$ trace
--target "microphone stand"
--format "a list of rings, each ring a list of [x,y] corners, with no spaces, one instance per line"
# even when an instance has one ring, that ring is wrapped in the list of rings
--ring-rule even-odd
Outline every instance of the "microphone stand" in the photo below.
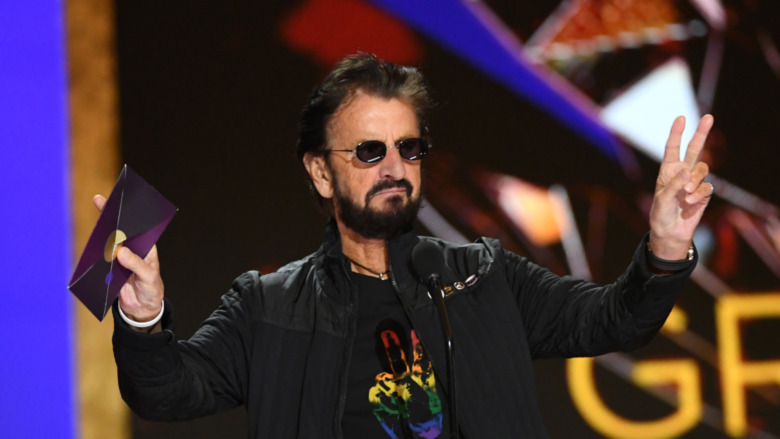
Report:
[[[445,339],[445,344],[447,357],[448,379],[450,394],[450,402],[449,406],[451,438],[456,439],[460,438],[457,419],[455,378],[453,345],[451,328],[444,300],[445,294],[442,287],[441,278],[438,274],[432,273],[428,279],[428,288],[438,310]]]

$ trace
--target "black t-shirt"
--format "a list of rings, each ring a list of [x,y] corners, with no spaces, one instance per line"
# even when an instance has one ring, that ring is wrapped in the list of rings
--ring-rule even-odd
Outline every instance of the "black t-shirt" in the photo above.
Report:
[[[358,288],[358,306],[357,329],[349,369],[347,395],[343,420],[344,438],[436,438],[443,439],[448,437],[444,415],[446,411],[442,395],[437,391],[436,380],[432,367],[390,282],[356,273],[350,273]]]

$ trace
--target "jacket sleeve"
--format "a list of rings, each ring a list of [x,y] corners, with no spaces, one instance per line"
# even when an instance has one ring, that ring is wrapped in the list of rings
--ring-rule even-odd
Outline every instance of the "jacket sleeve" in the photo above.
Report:
[[[178,341],[174,332],[173,309],[166,300],[162,333],[146,334],[135,332],[122,320],[114,306],[114,327],[113,343],[121,396],[134,412],[145,419],[166,421],[192,418],[225,410],[241,404],[246,398],[245,392],[251,343],[251,294],[259,284],[259,273],[249,272],[236,279],[231,290],[222,297],[220,306],[204,321],[196,332],[188,341]]]
[[[626,271],[612,284],[602,286],[568,276],[560,277],[526,259],[505,250],[507,275],[514,291],[528,337],[532,355],[536,357],[563,357],[594,356],[616,351],[628,351],[645,345],[655,336],[665,322],[697,261],[697,254],[687,270],[665,276],[654,275],[647,267],[647,236],[644,237]]]

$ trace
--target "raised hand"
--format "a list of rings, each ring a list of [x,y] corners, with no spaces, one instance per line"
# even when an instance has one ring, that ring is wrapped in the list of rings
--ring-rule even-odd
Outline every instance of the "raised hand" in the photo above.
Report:
[[[117,253],[117,259],[121,265],[133,272],[129,279],[121,289],[119,295],[119,301],[121,309],[127,317],[138,322],[144,322],[152,320],[160,313],[164,294],[163,282],[160,275],[158,255],[156,246],[153,246],[145,258],[141,258],[126,247],[122,247]],[[100,195],[93,196],[93,202],[100,212],[105,205],[107,199]]]
[[[666,145],[664,157],[659,170],[650,216],[650,227],[651,231],[649,245],[653,253],[661,259],[674,260],[684,259],[692,241],[693,234],[710,200],[714,188],[711,183],[704,181],[709,171],[707,164],[699,161],[705,141],[714,121],[712,115],[706,115],[701,118],[695,134],[689,144],[684,159],[680,160],[680,148],[681,138],[685,125],[685,118],[680,116],[675,119]]]

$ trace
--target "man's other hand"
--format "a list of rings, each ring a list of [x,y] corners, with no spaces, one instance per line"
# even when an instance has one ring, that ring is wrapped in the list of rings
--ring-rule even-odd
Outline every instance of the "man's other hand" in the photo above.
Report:
[[[680,116],[675,119],[666,145],[664,157],[660,167],[650,214],[650,225],[651,231],[649,245],[652,252],[659,258],[669,260],[678,260],[685,259],[693,238],[693,234],[711,197],[715,186],[704,180],[709,171],[708,164],[699,161],[706,139],[714,121],[712,115],[706,115],[701,118],[695,134],[689,144],[684,158],[680,160],[680,143],[685,124],[685,118]]]

